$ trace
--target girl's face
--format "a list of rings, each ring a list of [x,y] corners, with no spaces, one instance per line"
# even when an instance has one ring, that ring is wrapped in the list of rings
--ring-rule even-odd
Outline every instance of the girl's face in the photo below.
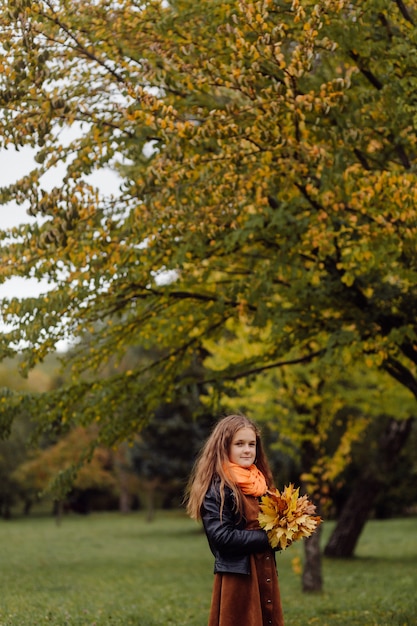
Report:
[[[229,456],[230,461],[239,465],[242,467],[247,468],[253,464],[256,458],[256,435],[253,429],[249,427],[244,427],[238,430],[237,430],[233,437],[230,447]]]

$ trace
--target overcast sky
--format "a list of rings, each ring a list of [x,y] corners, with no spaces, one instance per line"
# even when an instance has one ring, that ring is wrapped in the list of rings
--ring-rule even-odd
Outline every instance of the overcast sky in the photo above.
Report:
[[[13,149],[0,150],[0,187],[3,187],[15,181],[23,174],[31,169],[34,163],[29,151],[23,150],[18,152]],[[29,221],[29,217],[26,213],[25,209],[21,207],[10,207],[0,206],[0,228],[2,229],[16,225],[20,223]]]
[[[19,151],[12,149],[0,150],[0,188],[12,183],[33,169],[36,164],[33,159],[33,152],[26,148]],[[0,286],[0,297],[20,297],[37,295],[41,291],[47,288],[47,283],[41,284],[33,279],[26,279],[15,277]],[[28,215],[25,207],[17,206],[12,203],[6,206],[0,206],[0,230],[24,223],[33,222],[35,218]],[[108,170],[108,171],[95,174],[92,179],[93,183],[98,185],[104,194],[116,194],[120,183],[117,175]],[[56,171],[53,175],[49,175],[51,186],[55,185],[60,172]],[[47,188],[49,182],[47,178],[45,184]]]
[[[33,159],[33,151],[29,149],[23,149],[19,151],[9,149],[0,151],[0,188],[16,181],[23,175],[31,171],[36,164]],[[40,283],[34,279],[27,279],[15,277],[0,285],[0,297],[17,298],[36,296],[40,293],[47,291],[50,287],[46,281]],[[32,222],[36,219],[27,214],[26,208],[11,203],[6,206],[0,205],[0,230],[6,229],[24,223]],[[92,183],[97,185],[105,195],[116,194],[121,181],[114,172],[107,170],[96,174],[90,179]],[[56,185],[59,177],[59,171],[56,171],[45,180],[45,187]],[[65,342],[59,342],[57,346],[58,350],[65,350],[69,345]],[[0,332],[2,327],[0,310]]]

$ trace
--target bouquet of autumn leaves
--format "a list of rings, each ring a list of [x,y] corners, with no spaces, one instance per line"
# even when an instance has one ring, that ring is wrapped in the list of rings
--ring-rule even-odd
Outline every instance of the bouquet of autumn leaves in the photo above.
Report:
[[[267,533],[269,542],[272,548],[277,548],[284,550],[292,543],[302,538],[311,536],[316,530],[322,521],[320,516],[315,515],[316,509],[315,505],[308,499],[307,495],[299,496],[299,488],[295,489],[293,484],[288,484],[281,493],[279,490],[270,490],[261,499],[258,520],[260,525]]]

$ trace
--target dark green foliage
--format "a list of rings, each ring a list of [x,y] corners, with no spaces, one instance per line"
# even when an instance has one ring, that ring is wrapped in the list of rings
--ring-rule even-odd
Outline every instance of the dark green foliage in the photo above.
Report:
[[[162,493],[162,503],[168,507],[177,506],[181,503],[189,476],[199,451],[214,424],[213,416],[201,414],[196,418],[188,405],[164,405],[156,411],[150,423],[142,430],[138,439],[134,444],[131,451],[131,457],[133,469],[139,476],[149,483],[154,483],[157,490]]]

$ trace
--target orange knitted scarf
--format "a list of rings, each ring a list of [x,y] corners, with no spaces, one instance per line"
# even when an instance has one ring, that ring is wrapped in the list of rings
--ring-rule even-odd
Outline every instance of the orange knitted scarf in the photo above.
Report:
[[[233,482],[237,484],[244,494],[258,497],[264,495],[267,490],[267,484],[264,476],[257,467],[253,464],[248,468],[241,467],[240,465],[233,463],[229,461],[225,468],[226,472]]]

